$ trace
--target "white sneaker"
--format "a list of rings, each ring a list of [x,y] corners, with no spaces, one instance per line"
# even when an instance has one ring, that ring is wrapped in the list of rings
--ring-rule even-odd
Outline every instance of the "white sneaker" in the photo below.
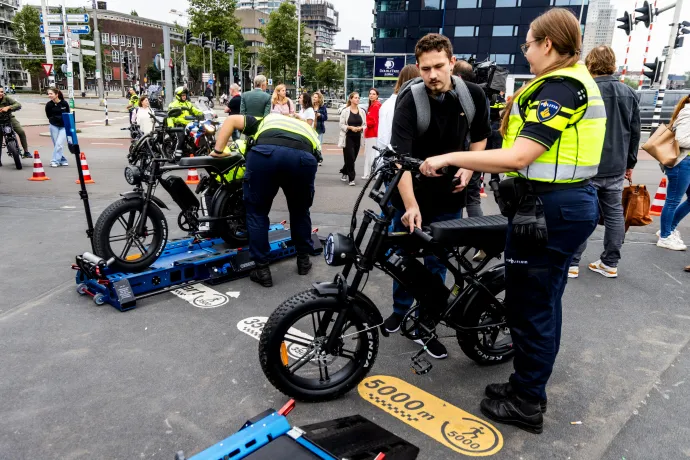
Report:
[[[687,246],[682,242],[678,240],[672,236],[665,238],[659,238],[657,243],[657,247],[665,248],[670,250],[683,251],[687,249]]]
[[[346,182],[348,181],[348,176],[343,174],[341,177],[341,181]]]
[[[369,178],[369,176],[362,176],[361,178],[364,180],[368,180]]]
[[[578,278],[579,276],[579,266],[570,266],[568,270],[568,278]]]
[[[56,168],[60,166],[59,163],[55,162],[51,162],[49,167]]]
[[[356,185],[355,182],[356,181],[350,181],[349,184],[349,186],[354,186]]]
[[[605,277],[610,278],[614,278],[618,276],[617,267],[612,267],[608,266],[599,260],[598,261],[588,264],[588,268],[593,271],[599,273]]]
[[[681,237],[681,236],[680,232],[676,229],[677,230],[673,230],[669,236],[679,241],[679,242],[684,243]],[[656,235],[659,239],[661,234],[659,229],[656,233]]]

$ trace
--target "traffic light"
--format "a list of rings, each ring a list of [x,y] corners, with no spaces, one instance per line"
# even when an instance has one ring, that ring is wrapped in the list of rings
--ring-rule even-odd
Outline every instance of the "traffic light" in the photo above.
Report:
[[[199,37],[199,39],[200,43],[199,43],[201,47],[204,47],[206,42],[206,35],[205,33],[201,33]]]
[[[223,51],[227,54],[230,54],[234,52],[234,45],[231,45],[226,43],[225,46],[225,50]]]
[[[127,52],[125,52],[127,51],[123,52],[123,70],[125,74],[129,75],[130,71],[129,66],[129,56]]]
[[[215,51],[221,52],[224,51],[226,42],[218,40],[216,43]]]
[[[643,6],[634,10],[640,14],[635,19],[635,23],[642,22],[644,23],[645,27],[649,28],[650,24],[654,21],[654,11],[652,5],[646,0],[645,0]]]
[[[630,12],[624,12],[624,15],[620,18],[617,19],[618,22],[619,20],[622,24],[618,26],[618,28],[624,30],[627,36],[628,35],[629,36],[633,28],[633,18]]]
[[[219,41],[218,37],[215,37],[211,42],[211,50],[216,50],[218,49],[218,45]]]
[[[682,21],[678,26],[678,30],[675,42],[674,49],[679,48],[683,46],[684,38],[684,34],[690,34],[690,22],[686,21]]]
[[[233,83],[238,81],[239,79],[239,70],[238,66],[233,66]]]
[[[652,63],[646,63],[643,65],[651,70],[649,71],[643,71],[643,73],[646,77],[650,79],[651,83],[655,83],[660,80],[661,70],[661,64],[658,58],[655,58],[655,61]]]
[[[192,33],[190,29],[185,29],[184,34],[184,41],[185,45],[189,45],[192,39]]]

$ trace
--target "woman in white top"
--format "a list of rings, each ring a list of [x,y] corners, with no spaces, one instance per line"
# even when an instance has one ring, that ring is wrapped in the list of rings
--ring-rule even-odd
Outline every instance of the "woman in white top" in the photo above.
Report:
[[[377,144],[379,148],[386,148],[390,142],[392,131],[392,125],[396,99],[399,92],[403,84],[410,80],[420,76],[420,72],[416,65],[412,64],[408,64],[402,69],[400,73],[392,95],[384,102],[379,111],[379,120]]]
[[[301,99],[301,108],[297,116],[308,124],[315,129],[315,112],[312,106],[312,96],[308,93],[303,93]]]
[[[136,118],[136,122],[140,127],[143,134],[147,134],[153,131],[154,126],[152,116],[154,115],[154,111],[150,106],[150,102],[148,96],[145,95],[140,98],[139,103],[140,108],[137,112]]]

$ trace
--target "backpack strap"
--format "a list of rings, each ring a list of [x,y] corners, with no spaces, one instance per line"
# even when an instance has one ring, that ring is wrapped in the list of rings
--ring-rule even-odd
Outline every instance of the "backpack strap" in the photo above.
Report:
[[[416,108],[417,116],[417,136],[423,135],[427,130],[429,126],[431,117],[429,99],[424,82],[420,81],[411,85],[410,87]]]
[[[468,121],[468,133],[476,113],[476,108],[466,83],[459,77],[454,75],[452,76],[455,91],[458,96],[461,105],[464,111]]]

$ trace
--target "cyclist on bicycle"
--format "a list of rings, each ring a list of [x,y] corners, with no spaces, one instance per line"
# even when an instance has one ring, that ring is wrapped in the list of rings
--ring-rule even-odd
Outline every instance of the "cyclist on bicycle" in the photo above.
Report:
[[[169,127],[185,127],[190,121],[184,118],[191,115],[198,116],[203,116],[203,112],[194,106],[190,100],[189,102],[189,92],[187,88],[183,87],[178,87],[175,91],[175,99],[168,105],[168,111],[175,108],[179,108],[182,110],[182,114],[176,118],[168,117],[167,122]],[[183,154],[185,144],[184,133],[180,132],[176,133],[177,139],[177,145],[175,151],[176,154]]]
[[[21,144],[24,151],[23,156],[25,158],[33,158],[33,155],[29,152],[26,135],[21,125],[12,112],[15,112],[21,109],[21,104],[5,94],[4,88],[0,87],[0,121],[9,121],[14,131],[19,135]]]

